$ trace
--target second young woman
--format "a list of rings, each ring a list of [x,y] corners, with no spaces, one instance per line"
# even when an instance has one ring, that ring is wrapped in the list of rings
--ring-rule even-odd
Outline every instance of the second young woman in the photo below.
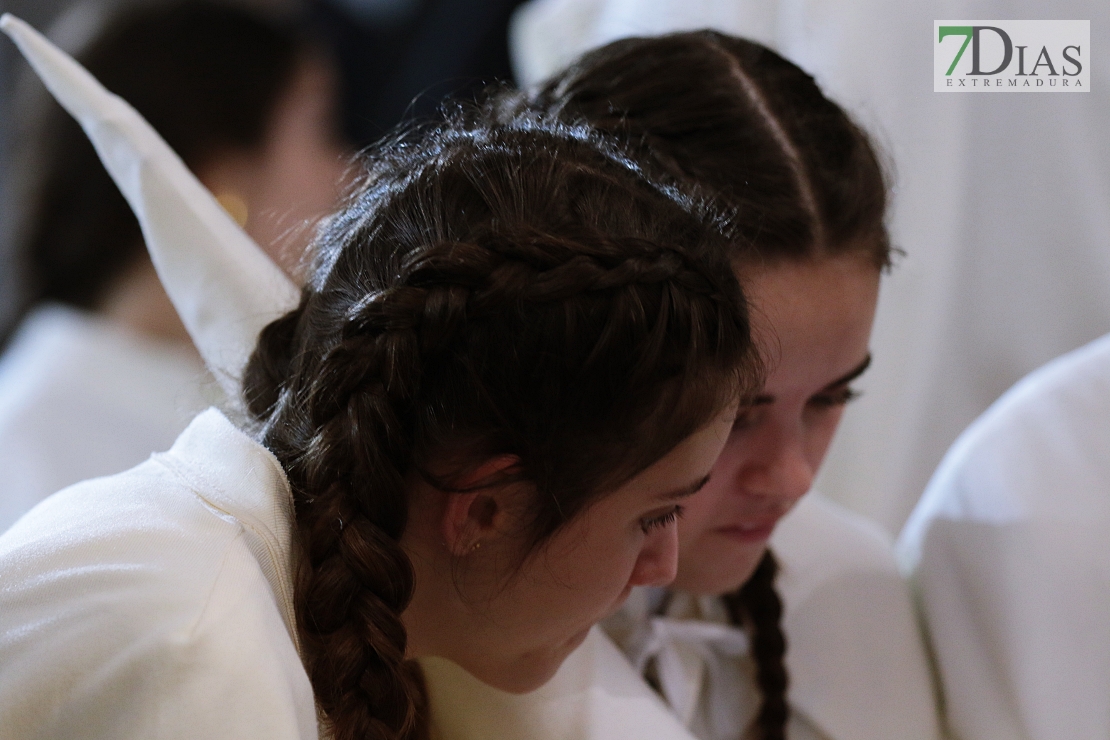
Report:
[[[535,104],[570,120],[582,120],[637,143],[644,159],[684,182],[695,183],[731,204],[734,214],[729,230],[736,270],[751,300],[754,334],[769,369],[765,386],[737,417],[727,445],[702,495],[688,503],[680,527],[680,562],[673,588],[640,593],[609,626],[612,635],[663,692],[686,725],[702,740],[769,739],[790,736],[832,739],[935,738],[937,725],[927,665],[908,599],[886,540],[857,518],[821,499],[806,498],[857,379],[870,363],[868,344],[882,270],[889,265],[891,248],[885,226],[886,190],[882,169],[866,135],[795,65],[755,42],[707,31],[616,42],[587,55],[541,88]],[[745,630],[750,648],[740,659],[720,652],[663,676],[664,651],[687,655],[705,648],[649,640],[655,622],[728,622]]]

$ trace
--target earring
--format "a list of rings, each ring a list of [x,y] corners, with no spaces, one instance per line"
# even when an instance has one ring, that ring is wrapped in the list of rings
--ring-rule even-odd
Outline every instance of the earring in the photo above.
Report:
[[[477,540],[469,549],[468,554],[472,554],[480,548],[481,544],[481,540]]]
[[[216,196],[216,199],[225,210],[227,211],[240,227],[245,227],[249,217],[249,210],[246,202],[238,193],[231,191],[224,191]]]

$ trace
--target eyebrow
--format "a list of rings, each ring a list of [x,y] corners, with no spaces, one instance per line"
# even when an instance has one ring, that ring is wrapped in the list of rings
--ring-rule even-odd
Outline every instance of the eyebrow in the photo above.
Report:
[[[701,490],[710,480],[711,474],[706,474],[704,477],[682,488],[661,494],[658,498],[665,500],[675,500],[689,497]]]
[[[873,360],[870,352],[860,364],[843,376],[826,385],[823,390],[830,390],[839,386],[847,384],[860,377],[868,368]]]

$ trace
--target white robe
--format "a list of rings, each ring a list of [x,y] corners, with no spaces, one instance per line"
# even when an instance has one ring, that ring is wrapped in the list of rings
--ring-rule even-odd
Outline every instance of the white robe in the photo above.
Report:
[[[900,555],[914,579],[937,660],[951,728],[963,740],[1110,738],[1110,338],[1109,334],[1049,364],[1025,378],[999,400],[957,440],[941,465],[899,539]]]
[[[204,400],[207,375],[197,356],[185,348],[136,336],[86,312],[52,304],[38,308],[25,319],[0,363],[0,533],[46,496],[81,480],[123,471],[145,460],[151,453],[167,449],[194,416],[209,404]]]
[[[836,740],[936,740],[939,730],[928,664],[906,588],[895,565],[888,537],[875,525],[811,493],[781,522],[771,543],[781,564],[778,588],[785,604],[784,629],[788,642],[789,700],[795,714],[790,737]],[[693,740],[694,735],[667,709],[607,637],[596,628],[584,644],[563,665],[551,683],[530,695],[512,696],[484,686],[444,660],[432,666],[432,711],[448,720],[436,722],[446,730],[437,740],[498,740],[524,736],[534,740]],[[717,695],[724,701],[734,701],[744,726],[754,718],[759,700],[747,654],[739,658],[717,657],[723,663],[736,662],[739,669],[718,672],[735,682]],[[628,610],[638,613],[645,594],[634,593]],[[697,711],[714,711],[703,702]],[[739,738],[745,727],[736,727],[734,737]]]
[[[77,484],[43,501],[0,538],[0,737],[27,740],[70,738],[89,740],[173,740],[190,738],[312,740],[319,735],[312,689],[298,653],[292,602],[292,500],[284,474],[276,459],[213,409],[197,417],[170,450],[125,473]]]

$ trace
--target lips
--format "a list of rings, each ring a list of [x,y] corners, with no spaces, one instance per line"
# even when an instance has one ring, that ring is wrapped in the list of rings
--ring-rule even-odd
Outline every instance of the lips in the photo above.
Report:
[[[716,528],[715,531],[732,539],[747,543],[764,543],[770,538],[775,526],[781,517],[776,517],[769,519],[738,523]]]

